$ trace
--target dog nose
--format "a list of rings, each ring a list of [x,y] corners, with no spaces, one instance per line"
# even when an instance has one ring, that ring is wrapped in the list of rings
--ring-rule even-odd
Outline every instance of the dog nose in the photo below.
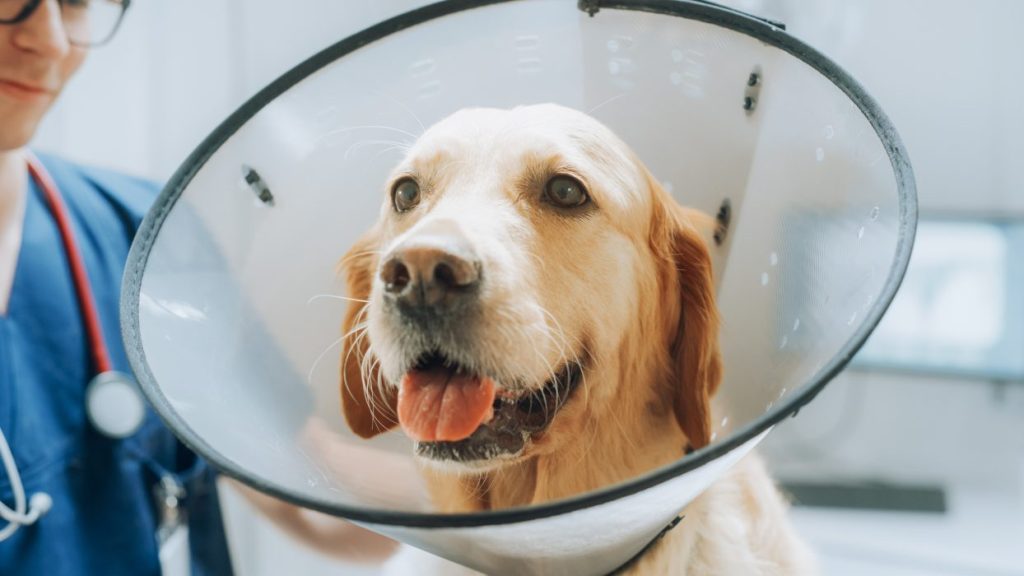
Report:
[[[436,308],[454,305],[474,291],[480,279],[480,263],[468,243],[462,238],[453,236],[447,237],[431,236],[408,241],[397,247],[388,255],[379,273],[386,292],[405,307],[422,308]]]

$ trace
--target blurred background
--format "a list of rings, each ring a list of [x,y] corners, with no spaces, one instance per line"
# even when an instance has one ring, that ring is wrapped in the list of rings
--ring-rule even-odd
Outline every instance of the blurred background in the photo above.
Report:
[[[921,213],[918,240],[904,287],[883,323],[851,366],[795,418],[780,424],[761,447],[772,469],[798,502],[793,513],[798,528],[821,555],[825,574],[1024,576],[1024,174],[1024,107],[1024,39],[1017,27],[1024,19],[1024,1],[978,0],[969,4],[947,0],[729,0],[721,3],[785,23],[789,32],[819,49],[852,74],[880,103],[903,137],[916,173]],[[109,46],[95,51],[47,121],[34,146],[81,162],[105,166],[165,181],[200,140],[252,94],[311,54],[375,22],[427,2],[411,0],[364,1],[135,0],[120,33]],[[238,497],[225,494],[230,538],[239,574],[378,574],[378,568],[343,565],[304,549],[250,511]]]

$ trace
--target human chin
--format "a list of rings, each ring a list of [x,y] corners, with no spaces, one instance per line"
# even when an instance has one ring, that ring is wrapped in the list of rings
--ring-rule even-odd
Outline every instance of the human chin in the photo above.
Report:
[[[46,107],[39,111],[33,110],[26,110],[24,106],[12,106],[0,96],[0,124],[3,128],[0,132],[0,150],[13,150],[23,147],[29,143],[36,131],[45,112]]]

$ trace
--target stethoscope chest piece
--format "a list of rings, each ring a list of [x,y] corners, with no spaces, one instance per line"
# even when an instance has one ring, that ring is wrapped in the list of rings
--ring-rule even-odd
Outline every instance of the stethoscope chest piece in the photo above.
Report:
[[[101,433],[109,437],[119,439],[131,436],[140,428],[145,416],[145,406],[141,393],[133,380],[125,374],[114,371],[107,371],[99,374],[90,381],[86,389],[86,414],[93,426]]]

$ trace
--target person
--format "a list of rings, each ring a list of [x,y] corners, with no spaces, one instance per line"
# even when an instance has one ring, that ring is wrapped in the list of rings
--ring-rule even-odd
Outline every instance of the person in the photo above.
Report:
[[[108,369],[129,372],[118,324],[120,281],[131,240],[158,188],[151,182],[32,153],[27,147],[44,115],[83,62],[88,49],[109,40],[122,20],[129,0],[0,0],[0,457],[0,574],[102,574],[107,576],[167,573],[175,562],[197,575],[232,573],[213,469],[178,441],[149,408],[140,408],[140,421],[123,430],[104,430],[86,406],[92,378]],[[244,488],[240,492],[287,531],[326,552],[357,560],[379,561],[394,552],[395,543],[362,529]],[[182,561],[173,548],[188,550]]]

